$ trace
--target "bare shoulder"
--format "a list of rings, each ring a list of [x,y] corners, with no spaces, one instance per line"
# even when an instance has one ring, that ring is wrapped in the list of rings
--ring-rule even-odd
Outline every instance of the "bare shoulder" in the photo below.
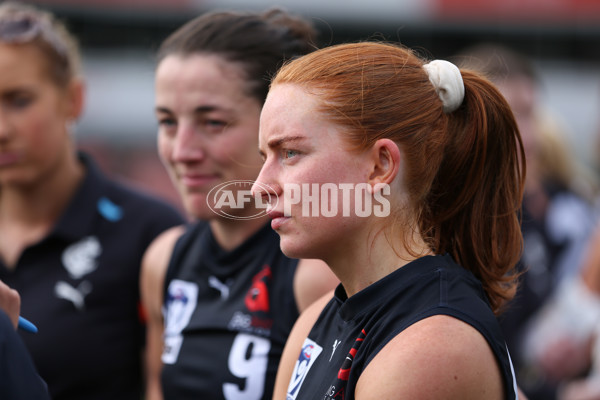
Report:
[[[495,357],[485,338],[473,327],[453,317],[441,315],[437,315],[419,321],[396,336],[377,354],[363,372],[357,384],[356,399],[385,398],[438,399],[504,399],[504,391],[501,373]]]
[[[142,260],[140,280],[140,287],[142,300],[147,311],[151,313],[160,313],[162,305],[162,291],[165,275],[174,246],[177,240],[185,232],[185,226],[182,225],[168,229],[155,238],[146,250]]]
[[[339,280],[333,273],[326,263],[320,260],[314,259],[303,259],[299,261],[294,280],[294,292],[299,311],[302,312],[308,308],[312,303],[335,288],[339,284]]]
[[[164,259],[165,256],[169,256],[177,240],[185,231],[185,225],[179,225],[166,230],[157,236],[148,247],[144,255],[144,261],[151,262],[158,259]]]
[[[286,397],[287,389],[297,360],[304,342],[317,319],[326,305],[331,299],[333,295],[333,290],[329,292],[311,304],[300,316],[297,320],[288,338],[281,357],[276,379],[273,399],[281,399]]]

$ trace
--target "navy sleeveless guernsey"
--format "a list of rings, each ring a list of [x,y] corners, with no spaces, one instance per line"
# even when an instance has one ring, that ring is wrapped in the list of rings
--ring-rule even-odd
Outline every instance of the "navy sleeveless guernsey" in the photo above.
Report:
[[[165,400],[206,399],[246,400],[271,399],[275,376],[285,342],[298,315],[293,288],[293,282],[298,260],[288,258],[280,251],[279,237],[267,224],[234,251],[225,251],[216,242],[207,223],[197,223],[189,228],[176,244],[168,269],[165,285],[165,328],[163,360],[164,364],[161,379]]]
[[[440,256],[427,256],[413,261],[349,298],[341,285],[336,289],[335,296],[325,307],[304,343],[288,387],[287,400],[331,400],[354,400],[354,390],[361,374],[368,364],[388,342],[406,328],[418,321],[433,315],[449,315],[467,323],[475,328],[484,336],[494,353],[502,374],[507,399],[516,399],[516,385],[509,354],[498,323],[493,313],[481,284],[470,272],[454,263],[450,255]]]

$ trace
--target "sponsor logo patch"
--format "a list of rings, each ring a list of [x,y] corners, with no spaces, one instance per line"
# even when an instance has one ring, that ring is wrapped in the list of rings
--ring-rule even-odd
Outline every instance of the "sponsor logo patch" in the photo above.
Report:
[[[307,337],[304,342],[298,359],[295,365],[294,369],[287,392],[287,400],[295,400],[304,381],[310,369],[318,357],[322,353],[323,348]]]
[[[181,333],[188,324],[197,305],[198,285],[194,283],[181,280],[172,280],[168,286],[166,307],[164,312],[165,320],[164,349],[162,356],[162,361],[166,364],[173,364],[177,359],[183,341],[183,337]]]

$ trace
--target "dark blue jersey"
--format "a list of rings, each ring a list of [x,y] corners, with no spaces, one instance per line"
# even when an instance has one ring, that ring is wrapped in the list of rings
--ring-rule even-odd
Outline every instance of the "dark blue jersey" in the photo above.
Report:
[[[0,399],[13,400],[50,400],[45,382],[41,378],[37,373],[32,361],[30,355],[13,327],[9,318],[4,312],[0,310]]]
[[[0,261],[0,279],[20,293],[22,301],[21,314],[40,328],[37,334],[21,334],[32,356],[39,373],[46,382],[54,400],[139,399],[142,392],[142,353],[144,341],[143,326],[139,317],[139,276],[141,259],[149,243],[162,231],[184,221],[173,208],[152,198],[126,188],[104,177],[87,157],[81,156],[86,169],[86,175],[67,208],[48,236],[24,250],[14,269],[10,270]]]
[[[423,257],[406,265],[349,298],[340,284],[336,290],[334,298],[327,304],[304,343],[288,388],[287,400],[313,399],[334,400],[353,400],[355,387],[362,372],[368,364],[389,341],[415,322],[434,315],[449,315],[468,323],[484,336],[497,358],[503,377],[507,400],[516,398],[512,364],[500,329],[480,282],[468,271],[454,263],[449,255]]]
[[[216,243],[208,224],[200,223],[193,226],[177,241],[167,273],[165,300],[165,346],[162,358],[164,365],[161,379],[165,400],[208,399],[243,399],[248,400],[271,399],[275,376],[286,339],[298,315],[293,288],[293,282],[298,260],[287,258],[279,249],[279,236],[267,224],[236,249],[227,252]]]

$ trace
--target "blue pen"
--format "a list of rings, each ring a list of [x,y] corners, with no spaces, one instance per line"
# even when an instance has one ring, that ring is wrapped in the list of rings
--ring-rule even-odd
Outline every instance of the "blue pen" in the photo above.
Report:
[[[37,333],[38,332],[38,328],[31,322],[24,318],[20,316],[19,315],[18,326],[19,328],[27,332],[33,333]]]

